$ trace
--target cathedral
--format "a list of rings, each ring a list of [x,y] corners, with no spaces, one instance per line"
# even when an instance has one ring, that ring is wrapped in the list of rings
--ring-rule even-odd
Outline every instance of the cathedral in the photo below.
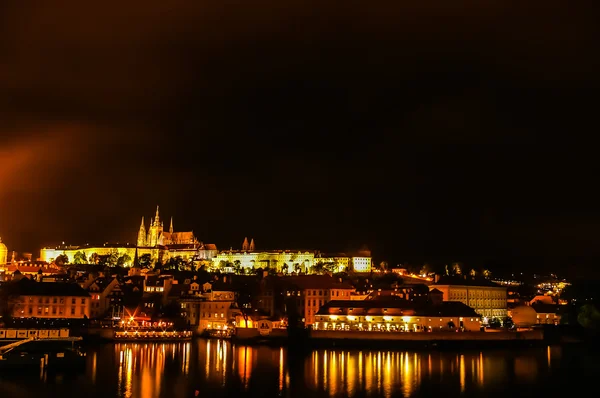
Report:
[[[171,217],[169,231],[164,231],[164,226],[159,214],[159,209],[157,206],[156,214],[154,219],[151,218],[148,230],[146,230],[143,216],[138,234],[137,245],[139,247],[173,246],[176,245],[201,245],[194,235],[193,231],[183,232],[174,232],[173,221]]]

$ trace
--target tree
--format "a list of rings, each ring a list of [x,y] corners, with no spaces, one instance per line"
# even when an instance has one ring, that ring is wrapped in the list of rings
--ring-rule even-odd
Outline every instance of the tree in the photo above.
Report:
[[[432,268],[430,264],[426,263],[424,263],[419,272],[420,275],[428,275],[431,271],[432,273]]]
[[[485,269],[484,268],[483,273],[484,278],[489,279],[491,278],[492,273],[489,269]]]
[[[492,328],[499,328],[502,326],[501,321],[497,318],[493,318],[489,320],[488,325]]]
[[[475,269],[471,269],[470,272],[470,276],[475,277],[477,275],[477,271]]]
[[[139,257],[139,264],[141,268],[149,268],[152,261],[152,258],[150,254],[148,253],[144,254]]]
[[[586,329],[590,329],[594,330],[600,328],[600,313],[596,307],[592,304],[585,304],[580,308],[578,313],[577,320],[580,325]]]
[[[92,253],[94,254],[90,255],[89,260],[92,264],[98,264],[99,258],[99,257],[97,253]]]
[[[302,272],[302,269],[300,265],[296,263],[295,265],[294,263],[294,270],[297,274],[298,273]],[[284,265],[286,265],[285,262]]]
[[[237,274],[241,274],[242,273],[242,269],[241,262],[240,260],[235,260],[233,263],[234,272]]]
[[[461,275],[462,273],[462,265],[460,262],[456,262],[452,264],[452,274],[455,275]]]
[[[77,251],[74,255],[74,264],[87,264],[88,261],[86,256],[84,252],[80,251]]]
[[[389,268],[389,263],[387,261],[383,261],[379,263],[379,265],[378,269],[383,272],[386,272]]]
[[[283,275],[284,274],[288,274],[289,270],[289,266],[286,264],[284,264],[282,268]]]
[[[55,264],[59,266],[63,266],[69,263],[69,259],[68,259],[67,255],[63,254],[59,254],[54,261]]]
[[[503,322],[503,326],[508,329],[510,329],[514,327],[514,323],[511,317],[506,317]]]
[[[131,258],[128,254],[125,253],[117,259],[117,266],[122,267],[131,262],[132,259]]]
[[[323,264],[323,269],[327,272],[332,273],[336,271],[337,271],[337,264],[334,262],[328,262]]]
[[[116,266],[118,261],[119,257],[118,251],[115,249],[113,249],[109,254],[106,259],[106,265],[111,266]]]

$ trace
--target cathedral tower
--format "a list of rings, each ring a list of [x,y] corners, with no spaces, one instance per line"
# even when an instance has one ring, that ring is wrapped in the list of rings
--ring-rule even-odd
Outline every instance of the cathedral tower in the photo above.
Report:
[[[247,251],[249,249],[249,245],[247,237],[246,236],[242,245],[242,249],[243,251]]]
[[[170,234],[173,234],[174,232],[173,222],[173,218],[172,216],[170,222],[170,226],[169,230]]]
[[[144,223],[144,217],[142,217],[141,223],[138,234],[137,245],[138,246],[142,247],[146,246],[146,231]]]
[[[156,214],[154,220],[151,220],[151,224],[149,229],[147,242],[147,246],[153,247],[159,244],[159,240],[162,234],[163,230],[163,225],[160,221],[159,211],[159,207],[157,206]]]
[[[254,240],[252,237],[249,247],[249,251],[251,251],[251,252],[255,251],[255,245]]]

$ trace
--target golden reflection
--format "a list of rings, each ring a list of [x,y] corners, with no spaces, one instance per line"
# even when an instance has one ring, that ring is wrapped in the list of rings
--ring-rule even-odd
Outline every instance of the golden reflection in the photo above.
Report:
[[[482,352],[480,352],[478,364],[478,376],[479,385],[482,386],[483,386],[484,382],[484,367],[483,356]]]
[[[323,355],[323,377],[324,389],[327,390],[328,386],[328,381],[327,376],[329,372],[328,366],[328,362],[327,351],[326,349]]]
[[[279,359],[279,392],[283,391],[284,383],[284,355],[283,348],[280,348]]]
[[[206,360],[205,371],[206,377],[208,380],[210,373],[210,352],[211,354],[210,347],[210,340],[207,340],[206,347],[206,353],[205,351]]]
[[[348,353],[347,358],[347,379],[346,377],[347,383],[347,395],[351,396],[354,395],[356,384],[357,373],[356,372],[357,365],[356,364],[356,357],[350,353]],[[359,366],[361,366],[361,360],[362,352],[359,355]],[[359,368],[359,378],[361,372]]]
[[[403,371],[401,374],[401,381],[403,388],[403,392],[405,396],[411,396],[413,392],[413,383],[414,369],[411,365],[411,362],[409,358],[409,354],[405,352],[404,356],[403,367]]]
[[[377,384],[377,388],[379,392],[381,392],[383,387],[382,382],[382,376],[381,372],[382,366],[382,353],[378,351],[377,356],[376,368]]]
[[[229,347],[229,343],[227,342],[223,342],[222,356],[221,356],[223,364],[222,369],[222,384],[225,385],[227,380],[227,359]]]
[[[464,355],[460,355],[459,374],[460,380],[461,394],[463,391],[464,393],[466,380],[465,361]]]
[[[125,392],[124,397],[128,398],[132,396],[132,388],[133,366],[133,353],[131,347],[126,350],[126,365]]]
[[[189,371],[190,363],[191,343],[187,342],[189,343],[185,343],[184,358],[184,374],[188,375]],[[154,362],[154,353],[155,352],[153,352],[151,358],[152,358],[152,362]],[[152,347],[152,351],[155,351],[154,350],[154,347]]]
[[[365,387],[368,391],[372,391],[373,385],[373,354],[370,352],[366,354],[366,356],[365,383]]]
[[[548,367],[550,370],[551,366],[551,348],[549,345],[547,348],[547,361]]]
[[[98,353],[94,352],[92,358],[92,384],[95,384],[96,380],[97,368],[97,354]]]
[[[358,367],[359,373],[358,371],[359,381],[359,389],[362,389],[363,383],[363,353],[361,350],[359,353],[358,363]]]
[[[252,371],[253,347],[243,347],[238,350],[238,369],[241,381],[247,391],[249,387],[249,383],[251,376]]]
[[[335,352],[331,352],[331,358],[330,371],[328,372],[329,380],[329,386],[330,394],[335,395],[337,395],[337,383],[339,378],[337,364],[337,356]]]

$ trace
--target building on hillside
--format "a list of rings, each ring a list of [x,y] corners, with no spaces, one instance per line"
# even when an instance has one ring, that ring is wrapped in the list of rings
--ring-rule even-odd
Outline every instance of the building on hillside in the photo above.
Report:
[[[44,318],[73,319],[90,318],[90,295],[76,283],[62,283],[56,282],[52,283],[40,282],[35,282],[24,278],[17,282],[12,282],[10,286],[6,287],[9,291],[12,298],[13,306],[12,316],[16,318]]]
[[[198,328],[198,332],[226,330],[235,326],[235,317],[240,311],[237,307],[235,297],[236,293],[231,289],[231,285],[224,282],[205,283],[202,288],[205,301],[200,302]]]
[[[17,262],[0,266],[0,271],[4,271],[5,275],[11,277],[18,271],[19,274],[31,279],[40,281],[44,277],[56,277],[57,275],[64,274],[64,271],[54,265],[43,262]]]
[[[40,260],[52,263],[58,256],[63,255],[67,257],[69,264],[77,261],[92,262],[98,256],[113,256],[123,259],[123,265],[128,267],[133,265],[137,249],[138,257],[149,255],[152,263],[159,261],[165,264],[170,258],[181,257],[185,262],[211,259],[217,255],[217,247],[213,244],[205,244],[197,239],[192,231],[175,232],[172,217],[169,230],[165,231],[160,216],[158,207],[155,215],[152,219],[147,230],[143,218],[139,229],[136,244],[113,244],[72,246],[72,245],[43,248],[40,253]]]
[[[6,245],[2,242],[2,238],[0,236],[0,265],[3,265],[7,263],[8,259],[8,250]]]
[[[482,318],[484,324],[487,324],[489,319],[496,318],[502,322],[507,316],[507,288],[494,283],[486,279],[476,279],[469,277],[459,277],[445,276],[440,278],[437,282],[429,286],[430,290],[436,289],[443,293],[443,301],[456,301],[461,302],[475,310]]]
[[[460,330],[467,331],[479,331],[481,326],[481,320],[478,314],[471,308],[461,302],[442,302],[436,305],[432,304],[415,304],[405,300],[368,300],[364,301],[334,300],[321,307],[316,316],[314,328],[318,330],[364,331],[413,332],[452,331]]]
[[[565,307],[561,307],[561,305],[554,303],[549,303],[540,301],[537,301],[531,304],[531,306],[536,312],[536,324],[550,324],[557,325],[560,323],[562,310]]]
[[[350,255],[343,253],[326,254],[328,253],[318,253],[315,255],[314,264],[331,265],[332,272],[343,272],[350,271],[362,273],[370,273],[372,269],[372,260],[370,251],[362,250],[358,252]]]
[[[413,302],[428,302],[430,289],[425,284],[399,285],[395,284],[389,289],[378,289],[370,293],[366,299],[371,300],[388,297],[397,297],[397,298]]]
[[[91,297],[90,310],[90,314],[91,318],[121,318],[124,311],[123,306],[123,292],[120,287],[120,284],[117,278],[99,277],[93,280],[86,289],[89,293]]]
[[[315,316],[320,308],[331,300],[351,300],[351,295],[355,291],[354,287],[350,284],[329,276],[313,275],[305,275],[301,276],[295,276],[281,277],[282,289],[284,299],[288,300],[287,306],[294,305],[297,312],[306,326],[311,325],[315,322]]]

